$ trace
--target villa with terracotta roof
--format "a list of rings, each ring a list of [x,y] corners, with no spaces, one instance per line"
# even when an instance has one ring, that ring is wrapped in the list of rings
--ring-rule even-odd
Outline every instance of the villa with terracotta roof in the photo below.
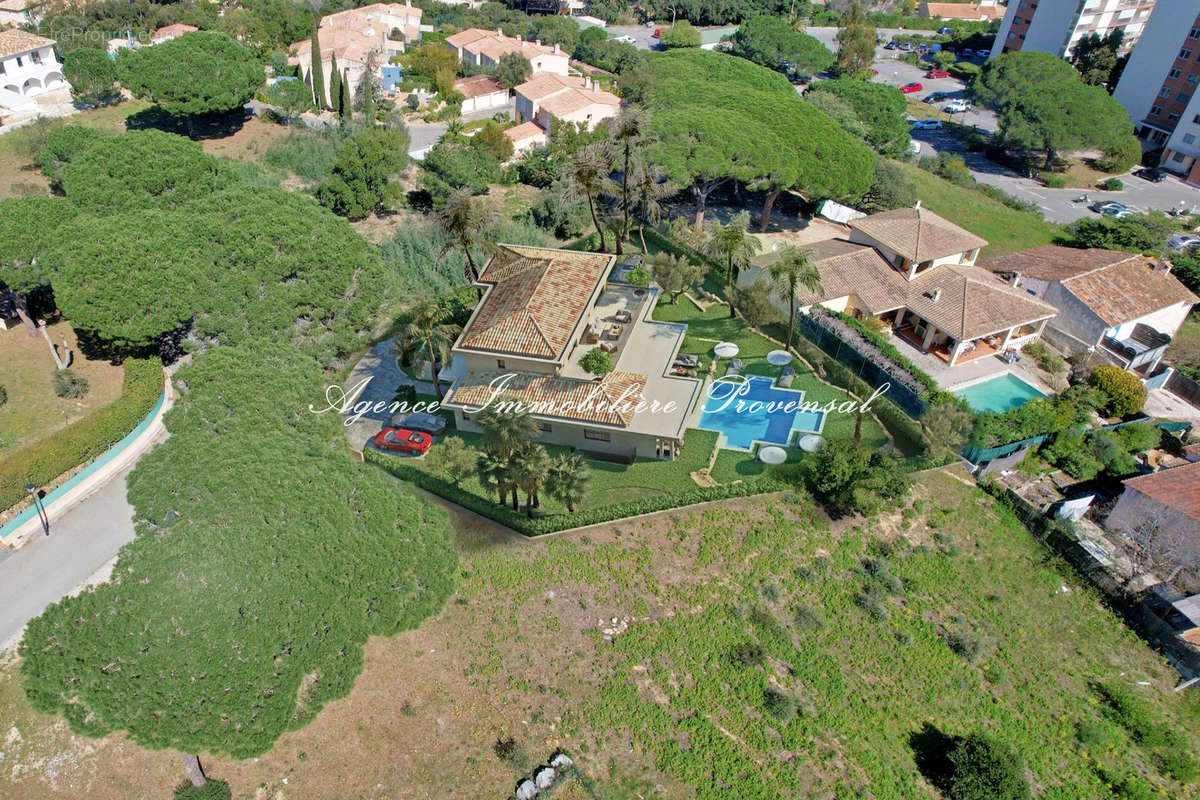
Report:
[[[538,440],[625,459],[641,457],[672,459],[682,445],[686,418],[700,391],[700,380],[674,374],[673,365],[687,326],[651,320],[660,289],[635,287],[613,277],[617,257],[611,255],[501,244],[475,284],[484,294],[452,350],[453,360],[446,373],[455,376],[442,405],[454,411],[459,430],[479,431],[472,417],[498,397],[518,400],[538,422]],[[609,353],[614,369],[598,380],[579,365],[582,357],[597,348]]]
[[[37,116],[39,112],[39,100],[59,98],[68,102],[70,86],[64,76],[54,51],[55,41],[23,30],[10,29],[0,31],[0,115],[0,121],[10,125],[15,119]]]
[[[323,17],[318,26],[318,37],[321,50],[319,59],[327,88],[330,84],[333,63],[348,76],[351,99],[355,98],[369,65],[377,72],[394,56],[404,52],[405,47],[419,40],[422,8],[396,3],[377,3],[371,5],[348,9]],[[310,38],[291,44],[288,64],[299,66],[302,79],[311,87],[313,58]]]
[[[1046,332],[1047,340],[1070,355],[1091,349],[1113,364],[1150,374],[1193,306],[1200,300],[1169,272],[1169,268],[1138,254],[1097,249],[1082,249],[1054,246],[1044,246],[991,258],[987,266],[1029,294],[1053,305],[1059,311]]]
[[[1177,542],[1179,553],[1193,552],[1200,547],[1200,463],[1191,463],[1123,480],[1124,490],[1105,522],[1105,527],[1114,534],[1132,536],[1133,540],[1143,539],[1151,529],[1156,529],[1161,541]],[[1157,576],[1161,581],[1171,582],[1176,576],[1171,574]]]
[[[552,73],[564,76],[568,74],[570,55],[557,44],[550,46],[544,45],[539,41],[528,41],[504,35],[501,30],[487,30],[476,28],[469,28],[446,38],[446,46],[464,63],[486,68],[495,68],[503,56],[509,53],[517,53],[530,62],[533,74]]]
[[[548,132],[554,120],[581,124],[590,130],[603,120],[616,117],[620,111],[621,101],[616,95],[601,89],[598,83],[590,78],[546,73],[535,75],[515,88],[517,122],[534,122]]]
[[[978,0],[978,2],[921,2],[918,7],[918,16],[922,18],[957,19],[972,21],[988,21],[1003,18],[1007,7],[996,0]]]
[[[197,27],[181,23],[177,23],[157,29],[151,38],[152,44],[158,44],[173,40],[185,34],[185,33],[198,31]]]
[[[827,239],[808,246],[821,277],[821,290],[815,293],[802,288],[797,291],[797,307],[802,312],[815,305],[862,318],[875,317],[889,326],[898,338],[933,356],[948,367],[1021,347],[1037,338],[1056,311],[1055,307],[1022,291],[975,264],[979,251],[988,242],[918,205],[914,208],[905,208],[851,220],[849,239]],[[739,286],[767,279],[766,270],[780,258],[777,250],[758,255],[739,276]],[[789,303],[776,299],[777,306],[786,313]]]

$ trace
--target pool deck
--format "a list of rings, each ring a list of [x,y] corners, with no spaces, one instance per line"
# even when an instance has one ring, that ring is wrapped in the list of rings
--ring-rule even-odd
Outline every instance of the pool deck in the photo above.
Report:
[[[718,448],[747,452],[754,452],[755,445],[770,445],[784,447],[793,447],[794,434],[805,435],[813,433],[819,434],[823,431],[826,419],[826,412],[814,412],[822,414],[816,430],[793,427],[796,415],[803,413],[815,413],[799,409],[795,410],[791,419],[787,420],[787,432],[785,442],[769,439],[753,439],[748,448],[731,443],[724,429],[716,427],[706,427],[701,424],[706,403],[720,408],[727,397],[726,392],[731,390],[722,387],[712,390],[715,398],[710,401],[708,392],[713,383],[707,383],[694,415],[689,421],[689,426],[719,433]],[[798,395],[793,402],[802,405],[806,394],[804,390],[778,386],[775,379],[768,376],[746,375],[747,380],[770,381],[769,389],[775,392]],[[772,417],[768,422],[762,434],[775,433],[778,437],[781,425],[775,424],[777,417]],[[756,400],[748,402],[772,402],[773,400]],[[733,403],[738,402],[739,398],[734,398]],[[792,402],[790,399],[781,402]]]

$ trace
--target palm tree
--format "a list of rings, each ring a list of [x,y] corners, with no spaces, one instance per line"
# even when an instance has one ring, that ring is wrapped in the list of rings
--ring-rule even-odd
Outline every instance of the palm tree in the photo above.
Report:
[[[742,211],[732,217],[729,222],[723,225],[716,221],[710,222],[708,229],[708,238],[704,246],[705,253],[711,257],[725,261],[727,266],[726,287],[732,285],[734,266],[743,267],[747,265],[751,257],[760,251],[761,245],[757,239],[748,233],[750,218],[748,212]]]
[[[813,261],[810,251],[790,246],[780,250],[780,258],[767,269],[773,283],[771,292],[777,299],[789,301],[788,331],[785,348],[790,349],[793,337],[794,327],[796,295],[797,288],[802,287],[814,293],[819,293],[821,288],[820,274]]]
[[[607,252],[606,238],[597,208],[597,200],[600,195],[611,190],[613,181],[609,178],[610,162],[604,143],[597,143],[584,148],[570,156],[565,167],[565,175],[567,182],[566,202],[572,202],[586,197],[593,222],[599,235],[601,252]]]
[[[646,223],[655,224],[661,219],[663,208],[659,202],[675,193],[675,188],[665,180],[661,168],[638,155],[632,167],[633,173],[633,188],[636,194],[640,219],[639,232],[640,241],[643,253],[647,251],[644,232]]]
[[[485,452],[494,456],[505,464],[506,468],[511,470],[515,453],[530,439],[535,438],[538,434],[537,424],[525,408],[515,404],[515,400],[510,396],[502,395],[496,398],[477,414],[476,422],[483,430],[482,446]],[[512,480],[504,481],[505,494],[511,487],[513,494],[513,509],[518,510],[518,498]]]
[[[442,208],[433,215],[435,227],[449,238],[438,254],[437,261],[441,262],[450,251],[456,248],[461,249],[465,257],[464,276],[471,284],[479,279],[479,270],[472,253],[473,248],[480,247],[487,253],[496,249],[491,237],[496,223],[494,212],[482,202],[475,199],[467,188],[460,188],[451,194]]]
[[[545,447],[540,444],[525,442],[515,451],[510,461],[513,482],[527,495],[526,510],[528,518],[532,518],[533,508],[540,507],[538,492],[550,469],[550,460]]]
[[[629,235],[631,209],[633,202],[630,191],[632,182],[631,175],[638,150],[645,146],[649,127],[648,112],[637,106],[630,105],[625,107],[613,123],[613,140],[619,149],[622,166],[620,190],[621,225],[620,232],[616,237],[616,253],[621,255],[625,236]]]
[[[570,513],[574,513],[578,504],[584,499],[591,478],[590,471],[584,459],[576,453],[562,453],[551,461],[545,480],[545,490],[553,497],[564,504]]]
[[[493,452],[484,451],[480,456],[476,466],[476,471],[479,482],[485,491],[497,491],[500,506],[506,505],[508,494],[512,484],[508,459]]]
[[[461,327],[445,321],[449,314],[448,309],[433,297],[427,296],[418,300],[409,313],[407,322],[402,325],[394,338],[402,362],[407,355],[416,373],[420,372],[425,364],[429,365],[435,394],[441,398],[439,374],[442,367],[452,364],[452,347],[461,331]]]

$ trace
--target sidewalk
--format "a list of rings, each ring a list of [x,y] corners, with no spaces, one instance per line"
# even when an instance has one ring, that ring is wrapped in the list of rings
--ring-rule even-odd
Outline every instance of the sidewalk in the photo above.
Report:
[[[174,404],[169,377],[164,374],[163,395],[150,417],[124,440],[96,459],[68,481],[52,491],[45,497],[42,504],[49,519],[52,531],[56,521],[134,464],[140,456],[166,434],[162,421],[163,414]],[[16,549],[26,544],[31,537],[43,535],[42,522],[35,509],[31,507],[6,526],[0,529],[0,546]]]

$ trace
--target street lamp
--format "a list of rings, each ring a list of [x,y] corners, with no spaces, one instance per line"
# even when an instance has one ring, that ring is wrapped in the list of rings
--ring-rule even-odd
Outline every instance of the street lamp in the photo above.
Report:
[[[32,498],[40,520],[42,524],[45,535],[48,536],[50,531],[48,515],[46,513],[39,494],[36,490],[36,487],[31,483],[27,483],[25,488]]]

